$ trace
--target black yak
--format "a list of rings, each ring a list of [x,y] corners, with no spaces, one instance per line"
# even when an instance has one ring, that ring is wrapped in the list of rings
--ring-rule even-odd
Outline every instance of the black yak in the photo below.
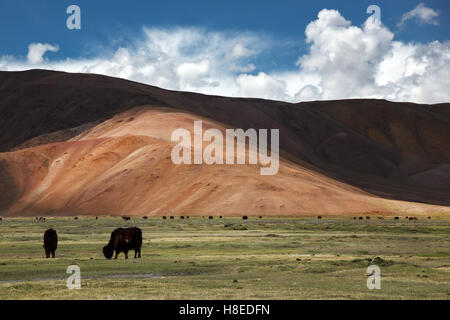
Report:
[[[43,246],[45,251],[46,257],[46,258],[50,258],[50,254],[54,259],[55,257],[55,252],[57,248],[58,239],[56,231],[53,229],[49,229],[45,231],[44,236],[44,244]]]
[[[106,259],[111,259],[115,250],[115,259],[117,259],[119,253],[123,251],[125,255],[125,259],[128,259],[128,250],[135,250],[135,254],[134,258],[141,258],[142,232],[140,228],[134,227],[130,228],[119,228],[115,230],[111,233],[111,237],[109,242],[103,249],[103,253]]]

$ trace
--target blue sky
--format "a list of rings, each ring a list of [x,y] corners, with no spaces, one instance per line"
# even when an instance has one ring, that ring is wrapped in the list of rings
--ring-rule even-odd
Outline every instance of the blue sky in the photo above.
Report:
[[[450,2],[445,0],[411,1],[299,1],[289,0],[267,1],[256,0],[226,1],[203,0],[193,1],[119,1],[115,0],[103,1],[82,0],[70,1],[31,1],[17,0],[0,2],[0,58],[0,70],[28,69],[34,67],[112,74],[168,88],[238,96],[254,96],[292,101],[315,99],[358,97],[381,97],[393,100],[406,100],[431,103],[449,99],[445,94],[431,96],[423,92],[433,79],[425,78],[422,70],[412,71],[410,55],[417,60],[416,69],[443,68],[436,65],[419,66],[421,60],[444,59],[445,67],[449,65],[447,60]],[[387,73],[381,69],[395,62],[385,60],[390,56],[401,56],[405,64],[403,76],[381,77],[369,86],[373,88],[358,87],[354,96],[323,80],[330,67],[316,62],[316,58],[329,53],[328,43],[335,41],[354,43],[356,38],[346,36],[353,26],[362,30],[362,38],[367,37],[361,46],[369,40],[384,48],[382,52],[369,52],[359,69],[374,74]],[[156,64],[161,55],[166,56],[172,53],[155,51],[155,47],[161,48],[161,33],[173,42],[189,33],[192,38],[195,33],[207,42],[219,38],[224,42],[224,53],[197,40],[182,44],[176,56],[167,58],[165,66],[179,76],[155,77],[154,72],[125,71],[140,65],[159,70],[163,67]],[[320,21],[332,24],[320,28],[320,33],[334,38],[324,42],[319,34],[309,38],[304,34],[307,26],[318,19],[318,13],[325,9],[335,9],[341,18],[352,23],[338,22],[339,32],[325,14]],[[366,13],[366,8],[374,3],[381,9],[382,28],[393,36],[373,40],[370,32],[364,29],[364,23],[370,15]],[[66,7],[76,3],[81,9],[81,30],[67,30],[66,25]],[[39,63],[29,63],[29,44],[52,45],[58,49],[44,51]],[[232,63],[227,51],[237,45],[240,53]],[[149,52],[137,62],[133,60],[143,48]],[[419,75],[423,81],[422,87],[407,87],[416,82]],[[407,12],[413,12],[400,27],[399,23]],[[384,88],[388,82],[397,82],[397,87]],[[182,77],[184,71],[200,76]],[[117,64],[113,70],[106,68],[107,64]],[[361,74],[355,74],[355,82],[361,81]],[[413,95],[398,92],[413,89]],[[62,63],[70,58],[75,64]],[[367,67],[372,64],[378,64],[374,70]],[[440,48],[429,46],[434,41]],[[227,64],[220,64],[220,60],[228,60]],[[147,45],[151,41],[160,41],[156,44]],[[339,65],[345,65],[346,61],[339,61]],[[334,48],[341,47],[336,42]]]

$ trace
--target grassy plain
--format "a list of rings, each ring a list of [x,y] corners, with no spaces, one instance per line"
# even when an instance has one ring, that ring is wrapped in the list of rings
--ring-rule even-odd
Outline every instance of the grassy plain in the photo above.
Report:
[[[164,220],[159,217],[152,217],[147,220],[137,217],[125,222],[119,217],[80,217],[77,221],[69,216],[38,221],[30,218],[7,218],[0,221],[0,299],[450,299],[450,220],[396,220],[391,217],[359,221],[351,218],[324,218],[320,221],[315,217],[293,218],[289,217],[267,218],[249,217],[248,221],[240,218],[209,219],[200,217],[185,219]],[[104,260],[101,249],[108,242],[111,231],[119,226],[136,226],[142,228],[144,240],[141,259],[133,259],[134,252],[130,252],[131,259],[125,260],[122,253],[117,260]],[[50,226],[58,231],[59,241],[56,259],[45,259],[42,243],[43,233]],[[381,290],[368,290],[366,268],[374,260],[382,270]],[[67,266],[76,264],[81,267],[82,285],[81,290],[70,290],[66,288]]]

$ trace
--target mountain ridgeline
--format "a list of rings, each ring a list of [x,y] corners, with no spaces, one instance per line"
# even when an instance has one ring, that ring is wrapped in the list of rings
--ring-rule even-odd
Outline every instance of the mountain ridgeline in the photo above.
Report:
[[[445,211],[450,204],[450,103],[425,105],[368,99],[290,103],[270,100],[211,96],[194,93],[172,91],[121,79],[91,74],[77,74],[40,70],[20,72],[0,72],[0,212],[12,215],[43,213],[55,214],[156,214],[261,214],[274,215],[371,213],[388,214],[418,206],[425,212],[439,208]],[[258,170],[244,166],[198,166],[176,167],[170,161],[170,132],[178,127],[191,126],[195,119],[204,119],[210,127],[231,128],[280,129],[281,174],[271,178],[257,175]]]

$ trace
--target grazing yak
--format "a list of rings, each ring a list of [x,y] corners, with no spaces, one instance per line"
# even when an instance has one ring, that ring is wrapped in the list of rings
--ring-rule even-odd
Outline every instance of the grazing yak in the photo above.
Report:
[[[55,252],[57,248],[58,239],[56,231],[53,229],[49,229],[45,231],[44,236],[44,244],[43,246],[45,251],[46,257],[46,258],[50,258],[50,254],[54,259],[55,257]]]
[[[115,260],[120,252],[124,252],[125,256],[125,259],[128,259],[128,250],[135,250],[135,257],[141,258],[142,232],[140,228],[134,227],[130,228],[119,228],[115,230],[111,233],[111,237],[109,242],[103,249],[103,253],[106,259],[111,259],[115,250]]]

